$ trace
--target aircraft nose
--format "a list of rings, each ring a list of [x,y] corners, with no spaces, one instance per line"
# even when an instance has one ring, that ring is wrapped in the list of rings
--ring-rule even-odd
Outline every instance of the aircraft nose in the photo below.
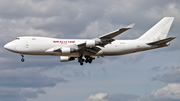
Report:
[[[14,50],[14,46],[11,42],[6,44],[5,43],[4,48],[7,50],[11,50],[9,51]]]
[[[4,45],[4,48],[7,49],[9,49],[7,48],[11,46],[7,43],[7,44]]]

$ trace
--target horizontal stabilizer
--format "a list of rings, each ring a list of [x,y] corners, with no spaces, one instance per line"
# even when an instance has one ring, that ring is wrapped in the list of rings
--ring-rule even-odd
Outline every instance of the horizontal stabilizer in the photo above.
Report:
[[[177,37],[171,37],[169,38],[163,39],[161,40],[149,43],[147,44],[150,45],[159,45],[166,44],[166,43],[171,41],[172,40],[176,38]]]

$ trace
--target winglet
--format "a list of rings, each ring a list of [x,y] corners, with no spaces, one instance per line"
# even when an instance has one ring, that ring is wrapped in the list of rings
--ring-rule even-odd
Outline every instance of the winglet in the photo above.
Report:
[[[129,29],[131,28],[136,24],[134,23],[130,24],[129,26],[125,27]]]

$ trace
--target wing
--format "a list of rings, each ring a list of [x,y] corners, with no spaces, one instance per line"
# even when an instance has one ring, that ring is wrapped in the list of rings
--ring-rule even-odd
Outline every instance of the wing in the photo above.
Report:
[[[111,39],[124,32],[127,30],[132,28],[135,24],[136,23],[133,23],[128,26],[124,28],[122,28],[118,30],[108,34],[100,36],[99,38],[102,39]]]
[[[99,46],[104,47],[105,45],[110,43],[116,39],[113,39],[113,38],[129,29],[130,29],[136,24],[134,23],[133,23],[128,26],[124,28],[122,28],[118,30],[108,34],[103,35],[97,38],[93,39],[95,42],[93,43],[96,43],[94,47],[86,47],[86,42],[79,44],[77,44],[78,48],[78,51],[79,53],[85,55],[83,54],[88,55],[94,55],[100,51],[101,49],[98,47],[96,46]]]
[[[96,46],[92,47],[86,47],[86,42],[83,43],[79,44],[77,44],[78,49],[77,47],[78,54],[79,53],[85,55],[92,56],[90,55],[95,55],[97,53],[101,50],[100,48]],[[72,46],[71,45],[71,47],[72,47]]]
[[[79,55],[88,56],[96,55],[101,49],[98,47],[90,47],[92,48],[88,47],[84,47],[80,49],[77,51],[81,54]]]
[[[129,29],[130,29],[136,24],[134,23],[133,23],[128,26],[124,28],[122,28],[118,30],[111,33],[106,34],[94,39],[95,40],[96,40],[98,44],[99,42],[99,46],[100,46],[104,47],[105,45],[110,43],[114,41],[116,39],[113,39],[113,38],[122,33]]]
[[[93,55],[94,55],[100,51],[101,49],[100,48],[95,46],[96,47],[86,47],[86,44],[84,43],[76,45],[74,45],[76,44],[64,47],[54,47],[47,50],[44,52],[51,53],[57,52],[66,53],[70,53],[77,52],[84,55],[90,55],[88,56]]]

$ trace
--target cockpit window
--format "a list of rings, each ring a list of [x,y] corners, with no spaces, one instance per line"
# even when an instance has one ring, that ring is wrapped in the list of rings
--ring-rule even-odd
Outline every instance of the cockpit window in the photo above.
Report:
[[[20,40],[20,38],[16,38],[16,40]]]

